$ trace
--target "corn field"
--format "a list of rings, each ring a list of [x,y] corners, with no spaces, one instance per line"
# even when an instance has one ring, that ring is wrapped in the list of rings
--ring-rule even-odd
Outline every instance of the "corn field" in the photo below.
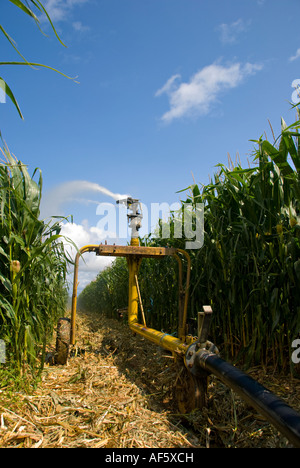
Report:
[[[300,161],[300,135],[298,131],[300,122],[297,118],[295,123],[288,128],[283,120],[281,136],[272,144],[267,140],[259,139],[255,143],[252,165],[243,169],[240,164],[220,165],[212,181],[203,187],[194,184],[183,191],[188,193],[187,198],[181,203],[204,204],[204,244],[201,249],[189,251],[192,263],[189,309],[190,323],[204,305],[211,305],[214,312],[212,338],[222,351],[223,355],[247,366],[257,364],[271,364],[281,369],[290,369],[291,343],[300,333],[300,224],[299,209],[300,187],[299,181]],[[141,292],[148,326],[152,326],[176,334],[178,304],[177,264],[171,257],[164,260],[143,260],[139,276]],[[118,308],[127,307],[127,268],[125,259],[117,259],[112,266],[98,275],[97,279],[82,292],[79,298],[79,305],[83,308],[89,308],[112,316]],[[171,239],[149,237],[140,240],[142,245],[167,245],[184,248],[185,239],[172,239],[172,229],[182,213],[171,213]]]
[[[34,375],[43,367],[45,348],[47,339],[52,336],[53,329],[59,315],[63,316],[67,297],[66,284],[67,260],[60,237],[60,220],[52,220],[49,224],[39,219],[42,188],[42,176],[40,171],[36,170],[31,178],[25,165],[10,154],[8,147],[1,151],[4,158],[0,166],[0,211],[1,215],[0,234],[0,337],[6,343],[6,364],[6,368],[14,369],[19,376],[28,368],[32,370]],[[37,182],[33,179],[37,175]]]

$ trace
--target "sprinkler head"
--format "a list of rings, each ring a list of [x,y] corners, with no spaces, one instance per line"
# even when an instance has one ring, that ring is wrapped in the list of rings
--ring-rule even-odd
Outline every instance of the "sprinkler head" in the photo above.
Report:
[[[138,231],[140,230],[141,226],[141,222],[143,217],[142,213],[142,209],[140,201],[138,199],[134,199],[131,197],[126,197],[128,198],[117,200],[116,203],[118,204],[122,204],[126,206],[128,211],[127,218],[128,218],[129,226],[131,229],[131,237],[133,238],[137,238],[138,236]]]

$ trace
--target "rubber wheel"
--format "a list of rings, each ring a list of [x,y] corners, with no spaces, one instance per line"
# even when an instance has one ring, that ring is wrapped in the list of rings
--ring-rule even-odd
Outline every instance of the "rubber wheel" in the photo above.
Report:
[[[71,327],[70,319],[66,318],[60,318],[58,322],[57,329],[56,347],[55,360],[55,364],[61,365],[65,365],[67,362],[69,354],[70,339],[70,335]]]

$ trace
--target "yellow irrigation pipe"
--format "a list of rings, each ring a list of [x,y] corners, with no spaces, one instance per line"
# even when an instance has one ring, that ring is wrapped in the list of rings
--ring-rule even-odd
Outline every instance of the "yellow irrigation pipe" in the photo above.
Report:
[[[131,323],[129,326],[132,331],[140,335],[155,344],[165,349],[177,354],[184,354],[188,348],[189,344],[184,343],[180,339],[166,333],[162,332],[156,330],[151,328],[145,327],[141,324],[137,323]]]
[[[131,330],[165,349],[175,353],[182,353],[186,351],[188,345],[186,342],[186,329],[188,297],[191,263],[189,255],[184,250],[178,249],[149,248],[139,247],[139,240],[134,238],[131,241],[131,246],[117,246],[87,245],[81,248],[76,255],[75,260],[72,302],[70,343],[74,346],[75,342],[76,312],[77,300],[79,258],[86,252],[94,252],[98,255],[126,256],[129,272],[129,282],[128,319],[128,323]],[[175,257],[179,265],[179,338],[173,336],[147,327],[138,283],[138,272],[143,257],[160,257],[170,255]],[[182,281],[182,269],[181,260],[176,252],[183,254],[187,260],[187,275],[185,293],[183,294]],[[140,304],[143,318],[143,325],[138,323],[138,304]],[[181,298],[184,294],[184,304]]]

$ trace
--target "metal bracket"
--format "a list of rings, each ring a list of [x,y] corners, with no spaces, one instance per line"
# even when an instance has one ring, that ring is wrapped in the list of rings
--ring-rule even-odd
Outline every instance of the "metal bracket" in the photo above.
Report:
[[[209,331],[213,312],[211,307],[209,306],[203,306],[203,310],[202,312],[198,312],[198,341],[201,345],[203,342],[205,348],[205,344],[208,339]]]
[[[219,351],[217,347],[212,342],[208,341],[206,341],[204,345],[204,343],[195,342],[189,346],[188,350],[186,351],[184,360],[185,364],[185,365],[192,374],[197,375],[199,374],[199,368],[195,369],[195,362],[196,356],[200,353],[205,352],[206,354],[209,353],[209,355],[215,354],[215,355],[219,354]]]
[[[128,212],[127,216],[129,225],[132,231],[131,237],[137,238],[138,236],[138,232],[141,228],[141,225],[143,216],[142,211],[142,207],[140,202],[138,199],[134,199],[130,197],[127,197],[127,198],[119,200],[116,201],[117,204],[124,204],[127,208]]]
[[[219,350],[212,342],[208,340],[209,331],[213,312],[211,306],[203,306],[203,311],[198,313],[198,340],[191,344],[188,349],[185,355],[185,364],[192,374],[199,374],[199,369],[195,370],[195,360],[196,354],[204,351],[213,354],[219,354]]]

